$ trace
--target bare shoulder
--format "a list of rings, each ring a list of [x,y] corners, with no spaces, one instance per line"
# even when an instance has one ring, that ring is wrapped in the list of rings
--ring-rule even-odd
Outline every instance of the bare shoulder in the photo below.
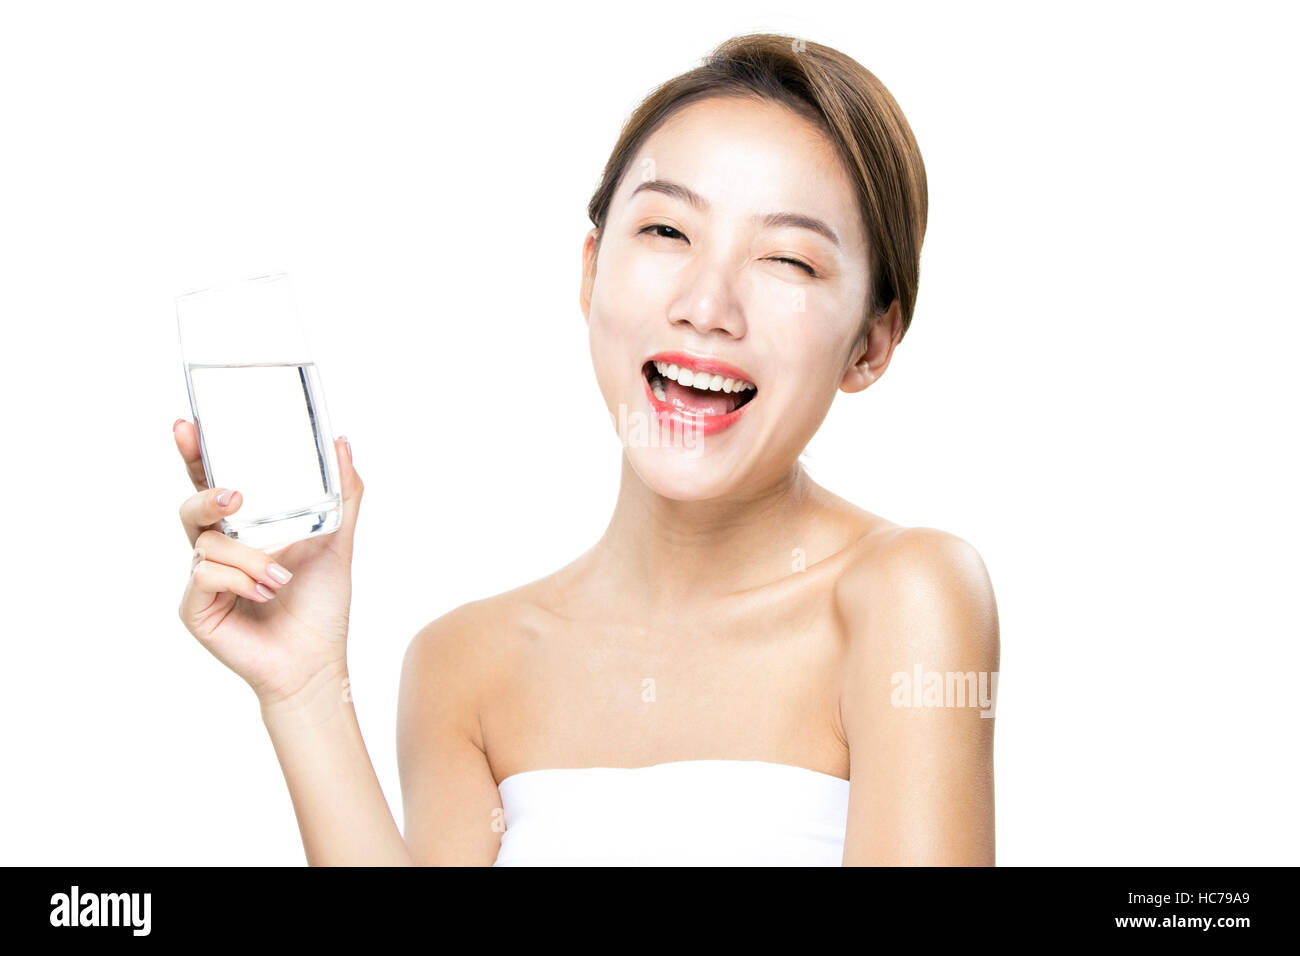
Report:
[[[528,627],[538,614],[538,593],[548,578],[501,593],[470,601],[458,606],[423,626],[410,641],[406,652],[404,668],[435,669],[460,679],[468,677],[476,664],[498,657],[508,645],[510,636]]]
[[[863,540],[836,583],[835,598],[847,649],[840,690],[840,708],[844,737],[851,754],[851,795],[843,862],[848,865],[992,865],[995,861],[993,778],[993,730],[992,709],[999,652],[997,612],[990,579],[981,556],[970,543],[950,533],[923,527],[886,529]]]
[[[483,681],[500,670],[511,650],[519,644],[519,639],[537,631],[548,616],[548,600],[560,571],[552,575],[498,594],[469,601],[443,614],[422,627],[409,641],[403,665],[403,681],[421,679],[452,687],[462,696],[484,687]]]
[[[471,742],[478,751],[485,754],[481,716],[493,692],[493,682],[505,671],[515,639],[536,621],[534,602],[539,581],[519,588],[459,605],[421,627],[408,643],[401,668],[399,692],[399,751],[414,753],[429,747],[429,734],[433,733]]]
[[[978,656],[985,663],[996,660],[998,649],[997,609],[992,583],[983,559],[975,547],[961,537],[939,529],[890,525],[860,540],[837,581],[833,598],[853,644],[867,643],[876,650],[934,651],[943,655]]]
[[[426,864],[491,865],[499,850],[500,832],[486,823],[499,813],[500,797],[483,738],[481,716],[511,630],[517,628],[524,588],[460,605],[422,627],[409,642],[402,666],[398,706],[397,753],[405,819],[404,837],[415,859]]]

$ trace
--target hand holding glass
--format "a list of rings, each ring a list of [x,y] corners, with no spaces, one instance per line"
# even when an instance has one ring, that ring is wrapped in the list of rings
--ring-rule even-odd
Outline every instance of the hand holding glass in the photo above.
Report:
[[[341,516],[338,465],[319,372],[310,355],[285,274],[281,273],[222,285],[177,297],[177,317],[188,392],[209,487],[236,489],[243,495],[243,507],[220,523],[224,534],[267,553],[299,540],[337,531]]]

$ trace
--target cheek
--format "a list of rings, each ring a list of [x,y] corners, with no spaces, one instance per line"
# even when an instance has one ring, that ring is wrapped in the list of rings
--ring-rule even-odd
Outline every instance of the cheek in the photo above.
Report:
[[[844,321],[837,321],[835,316],[811,308],[805,312],[796,312],[782,317],[769,325],[771,346],[769,354],[777,358],[777,365],[785,375],[796,378],[816,390],[833,377],[836,388],[843,370],[842,363],[852,331]]]
[[[791,383],[780,387],[780,402],[784,407],[785,414],[793,420],[819,419],[825,414],[837,393],[841,378],[836,370],[822,362],[817,364],[805,364],[802,373],[795,377],[798,384]]]
[[[657,289],[661,294],[666,287],[662,280],[647,263],[647,257],[639,257],[623,249],[611,248],[602,252],[592,294],[592,328],[599,324],[598,335],[621,335],[636,326]]]
[[[641,383],[632,379],[632,361],[629,356],[630,330],[633,320],[618,310],[619,298],[609,295],[603,299],[593,294],[588,323],[588,340],[593,372],[599,389],[608,408],[613,411],[620,402],[633,402],[637,399],[634,389]]]
[[[613,343],[617,338],[609,334],[606,328],[603,312],[598,311],[594,298],[589,323],[589,344],[592,366],[598,386],[607,403],[612,400],[615,387],[615,367]]]
[[[791,316],[774,327],[769,354],[777,360],[771,365],[778,381],[771,391],[788,414],[801,419],[808,417],[819,421],[831,404],[840,386],[844,371],[843,358],[851,332],[845,323],[811,310]]]

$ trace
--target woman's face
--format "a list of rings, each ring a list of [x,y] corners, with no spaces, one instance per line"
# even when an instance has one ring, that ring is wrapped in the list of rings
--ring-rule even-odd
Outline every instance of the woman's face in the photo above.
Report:
[[[672,499],[699,500],[758,488],[787,474],[823,420],[838,389],[857,392],[873,379],[862,360],[860,334],[868,298],[868,248],[854,190],[828,139],[810,122],[779,103],[721,96],[697,102],[678,111],[648,138],[626,171],[613,198],[597,253],[590,232],[585,249],[582,300],[597,381],[633,468],[651,490]]]

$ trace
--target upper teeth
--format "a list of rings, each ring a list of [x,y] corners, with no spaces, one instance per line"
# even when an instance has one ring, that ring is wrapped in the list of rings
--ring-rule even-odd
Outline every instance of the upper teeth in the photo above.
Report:
[[[677,381],[681,385],[707,391],[739,392],[756,387],[747,380],[728,378],[715,374],[683,368],[675,364],[655,361],[654,366],[663,377]]]

